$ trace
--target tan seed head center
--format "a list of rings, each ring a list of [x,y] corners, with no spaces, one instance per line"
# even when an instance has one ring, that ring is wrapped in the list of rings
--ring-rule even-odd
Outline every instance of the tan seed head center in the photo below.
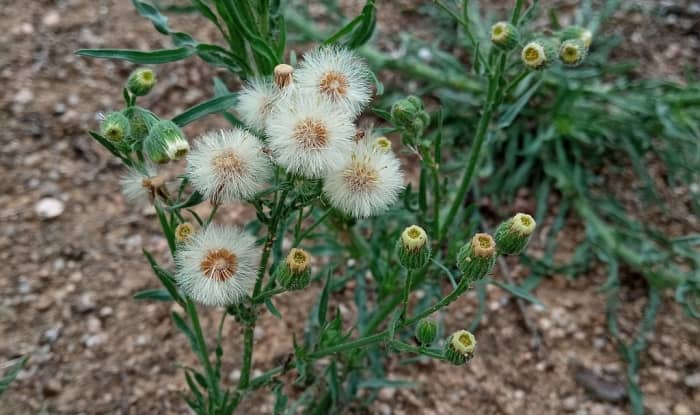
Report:
[[[313,119],[305,119],[296,126],[294,133],[294,139],[300,144],[303,149],[311,150],[312,149],[320,149],[325,148],[328,143],[329,134],[325,124],[320,121]]]
[[[223,248],[208,251],[201,263],[200,268],[204,275],[209,278],[219,282],[223,282],[233,277],[237,269],[238,263],[236,255],[232,252]]]
[[[324,74],[319,83],[319,89],[321,93],[335,99],[347,95],[348,85],[349,87],[347,77],[343,73],[336,71],[329,71]]]
[[[379,181],[379,173],[377,170],[365,163],[356,160],[352,162],[351,167],[345,170],[343,174],[343,177],[350,190],[354,192],[368,192],[375,189]]]
[[[227,150],[218,154],[213,158],[212,162],[214,169],[219,175],[228,177],[231,176],[239,176],[243,174],[245,170],[245,166],[243,161],[234,150]]]

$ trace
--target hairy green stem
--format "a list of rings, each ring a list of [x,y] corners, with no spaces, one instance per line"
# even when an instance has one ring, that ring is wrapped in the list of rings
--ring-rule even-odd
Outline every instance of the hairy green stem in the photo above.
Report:
[[[411,291],[412,277],[412,269],[407,270],[406,279],[402,295],[402,311],[400,317],[402,322],[404,320],[407,313],[408,302],[408,298]]]
[[[485,104],[484,110],[479,121],[474,143],[472,146],[467,166],[462,175],[458,189],[447,214],[442,224],[441,230],[438,236],[438,241],[443,241],[463,202],[475,174],[492,115],[495,109],[495,104],[498,99],[497,92],[499,88],[499,84],[505,65],[505,56],[502,52],[498,52],[496,58],[499,59],[499,63],[494,72],[490,74],[487,93],[487,100]]]

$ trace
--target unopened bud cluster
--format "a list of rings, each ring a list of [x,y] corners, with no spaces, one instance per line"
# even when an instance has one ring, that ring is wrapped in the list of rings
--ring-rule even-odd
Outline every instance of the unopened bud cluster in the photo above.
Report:
[[[423,135],[424,130],[430,125],[430,116],[424,109],[422,101],[418,97],[410,96],[406,98],[398,101],[391,107],[391,118],[394,125],[401,130],[401,137],[404,142],[408,143],[412,143]]]
[[[523,64],[528,68],[535,70],[543,70],[558,62],[571,67],[578,66],[585,58],[592,41],[592,34],[589,30],[576,26],[568,27],[559,33],[558,38],[537,37],[530,41],[521,43],[521,36],[517,27],[510,23],[501,21],[494,24],[491,28],[491,41],[495,47],[504,51],[514,50],[519,44],[521,47],[520,54]]]

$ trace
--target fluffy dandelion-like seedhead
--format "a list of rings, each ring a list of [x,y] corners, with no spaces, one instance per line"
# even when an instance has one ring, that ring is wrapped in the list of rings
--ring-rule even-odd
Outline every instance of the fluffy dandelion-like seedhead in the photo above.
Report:
[[[300,68],[296,70],[294,78],[297,85],[304,90],[311,91],[342,107],[354,116],[358,115],[369,102],[372,96],[371,81],[372,77],[369,67],[356,54],[349,50],[335,47],[325,47],[305,54]]]
[[[403,176],[398,159],[391,153],[378,151],[364,141],[355,145],[353,151],[326,176],[323,189],[332,206],[356,218],[362,218],[381,213],[394,203],[403,187]]]
[[[145,164],[142,171],[131,168],[121,177],[120,182],[123,194],[127,201],[135,204],[144,206],[150,203],[158,190],[165,184],[163,178],[158,176],[156,168],[153,165]]]
[[[244,296],[248,294],[255,284],[259,253],[255,246],[255,238],[235,227],[220,227],[212,225],[196,233],[181,245],[176,252],[176,261],[177,269],[175,275],[176,281],[184,293],[198,302],[213,306],[226,306],[238,303]]]
[[[249,132],[238,129],[233,130],[223,130],[206,134],[197,141],[187,158],[187,171],[194,188],[208,198],[216,202],[227,203],[250,198],[264,186],[271,173],[269,158],[263,153],[261,141]]]
[[[266,119],[272,111],[277,101],[280,97],[280,92],[273,82],[267,79],[262,79],[258,78],[253,80],[248,83],[239,91],[238,102],[236,105],[236,110],[244,123],[249,127],[260,131],[264,130]]]
[[[350,117],[340,108],[333,106],[329,107],[325,101],[317,96],[301,93],[294,93],[285,98],[268,117],[266,131],[269,137],[269,144],[278,163],[292,173],[299,174],[309,178],[320,178],[331,168],[342,163],[352,146],[352,138],[355,132],[355,128]]]

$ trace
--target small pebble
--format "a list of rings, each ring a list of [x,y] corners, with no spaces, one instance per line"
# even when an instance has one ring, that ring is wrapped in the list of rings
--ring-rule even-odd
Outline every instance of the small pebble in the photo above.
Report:
[[[55,198],[47,197],[43,198],[36,204],[34,209],[37,215],[42,219],[50,219],[55,218],[59,216],[64,212],[65,208],[64,203]]]

